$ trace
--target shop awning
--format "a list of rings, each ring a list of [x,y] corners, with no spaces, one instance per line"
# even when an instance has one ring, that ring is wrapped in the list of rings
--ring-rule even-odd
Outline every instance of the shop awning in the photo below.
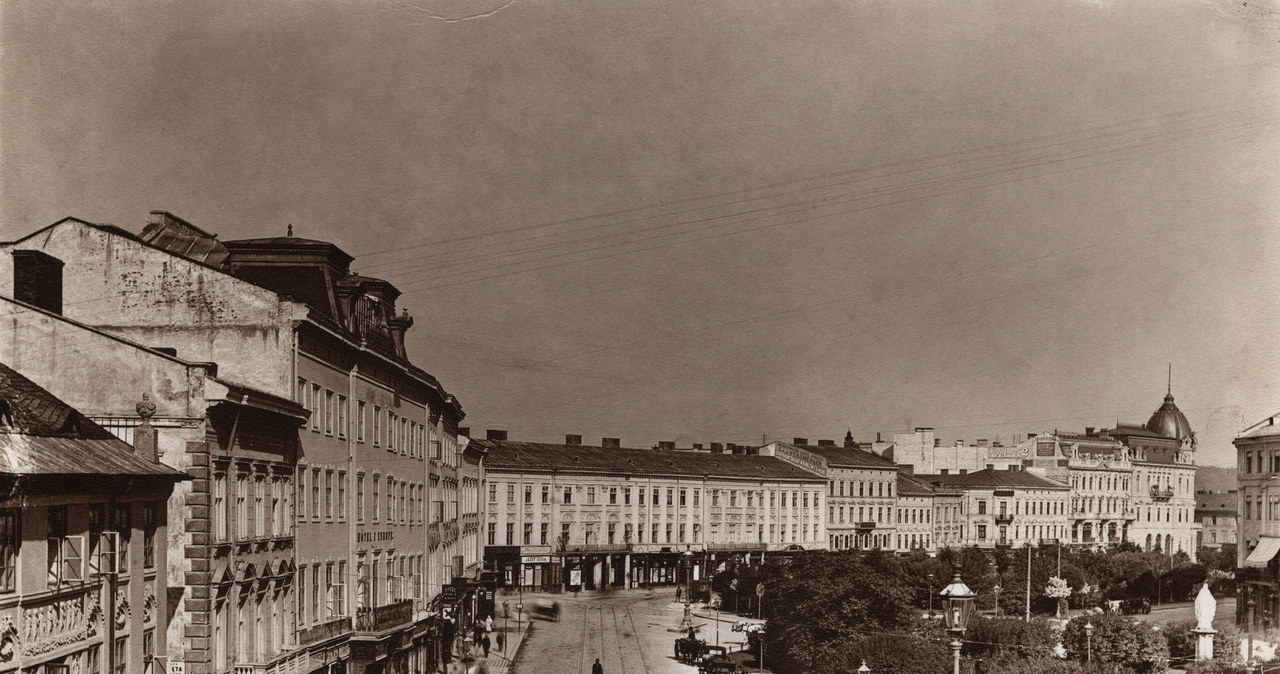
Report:
[[[1280,538],[1268,537],[1261,537],[1258,544],[1249,555],[1245,561],[1244,567],[1265,568],[1270,561],[1280,552]]]

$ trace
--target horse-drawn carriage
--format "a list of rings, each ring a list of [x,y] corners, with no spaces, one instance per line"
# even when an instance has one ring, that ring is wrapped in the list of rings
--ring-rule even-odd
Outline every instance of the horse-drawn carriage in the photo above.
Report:
[[[737,664],[727,656],[727,649],[722,646],[704,646],[704,653],[697,663],[699,674],[733,674],[739,670]]]
[[[675,640],[674,649],[674,655],[677,660],[683,663],[690,664],[697,663],[701,658],[706,647],[706,642],[692,637],[683,637]]]

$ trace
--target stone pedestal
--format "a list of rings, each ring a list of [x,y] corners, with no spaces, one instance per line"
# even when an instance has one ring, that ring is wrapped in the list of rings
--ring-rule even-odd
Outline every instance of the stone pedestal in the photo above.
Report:
[[[1206,630],[1196,629],[1191,632],[1196,635],[1196,660],[1200,661],[1213,659],[1214,655],[1213,641],[1216,630],[1210,629]]]

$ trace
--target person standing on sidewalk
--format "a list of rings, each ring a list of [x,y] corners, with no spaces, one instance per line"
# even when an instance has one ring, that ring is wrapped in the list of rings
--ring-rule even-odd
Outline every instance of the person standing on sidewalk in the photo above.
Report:
[[[597,658],[594,663],[592,667],[592,674],[603,674],[603,667],[598,658]]]

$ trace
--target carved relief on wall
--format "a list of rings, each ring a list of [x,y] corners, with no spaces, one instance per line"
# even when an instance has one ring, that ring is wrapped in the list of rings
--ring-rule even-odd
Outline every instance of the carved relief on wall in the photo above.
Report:
[[[122,587],[116,589],[116,597],[115,626],[117,630],[126,630],[128,626],[128,620],[131,609],[127,597],[126,588]]]
[[[150,625],[154,619],[156,599],[154,588],[151,583],[147,583],[144,587],[143,595],[143,622]]]
[[[50,652],[60,647],[90,638],[98,634],[101,628],[101,612],[96,592],[62,598],[46,604],[22,609],[20,638],[17,630],[13,630],[13,637],[23,655],[32,656]],[[0,619],[0,630],[12,629],[11,618],[9,628]],[[7,636],[9,632],[0,632],[0,644]],[[4,656],[0,651],[0,662]]]
[[[13,614],[0,615],[0,663],[6,663],[12,661],[17,653],[19,647],[18,638],[18,632]]]

